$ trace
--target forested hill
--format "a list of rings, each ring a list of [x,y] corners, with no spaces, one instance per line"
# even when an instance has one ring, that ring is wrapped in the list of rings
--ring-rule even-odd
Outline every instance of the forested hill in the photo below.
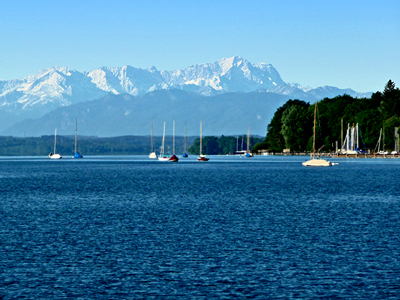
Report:
[[[361,135],[360,148],[370,149],[374,150],[379,138],[379,134],[382,127],[385,137],[385,149],[390,150],[394,149],[394,127],[400,127],[400,91],[390,79],[382,92],[373,93],[370,98],[354,98],[348,95],[344,95],[331,98],[326,98],[317,103],[316,149],[323,147],[323,151],[330,151],[335,150],[337,140],[340,148],[341,138],[341,120],[343,119],[344,137],[348,126],[358,123]],[[252,150],[265,149],[272,151],[282,151],[285,147],[295,151],[312,151],[314,110],[315,106],[300,100],[289,100],[276,111],[267,129],[267,134],[264,142],[255,146]]]

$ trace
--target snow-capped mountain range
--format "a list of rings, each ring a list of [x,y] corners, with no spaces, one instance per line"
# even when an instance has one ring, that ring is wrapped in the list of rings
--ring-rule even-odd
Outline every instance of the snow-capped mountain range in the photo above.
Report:
[[[355,97],[368,97],[372,93],[358,93],[350,89],[342,89],[327,86],[314,89],[305,88],[298,84],[284,82],[276,69],[270,64],[260,63],[254,64],[241,57],[226,58],[210,63],[193,65],[185,69],[172,71],[158,70],[154,67],[144,69],[127,66],[112,68],[102,67],[89,72],[81,72],[64,67],[57,67],[41,70],[37,74],[14,80],[0,80],[0,115],[5,121],[0,127],[3,130],[13,124],[26,118],[38,118],[58,107],[68,106],[78,103],[98,99],[109,93],[116,94],[129,94],[133,96],[141,96],[157,90],[168,90],[177,89],[196,93],[205,96],[213,96],[229,92],[266,92],[279,94],[308,101],[313,101],[326,97],[332,97],[346,93]]]

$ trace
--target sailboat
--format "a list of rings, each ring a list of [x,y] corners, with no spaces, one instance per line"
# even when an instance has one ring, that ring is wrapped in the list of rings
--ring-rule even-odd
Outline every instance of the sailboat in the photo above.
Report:
[[[317,101],[315,104],[314,119],[313,138],[313,152],[310,158],[312,159],[302,163],[304,166],[321,167],[325,167],[332,166],[332,163],[326,160],[322,159],[316,159],[315,156],[315,141],[316,123],[316,119],[317,105]]]
[[[152,118],[152,123],[151,138],[151,152],[149,156],[149,158],[154,159],[158,158],[157,157],[156,152],[154,152],[153,145],[153,120]]]
[[[345,139],[341,148],[340,154],[361,154],[366,152],[360,148],[359,143],[360,130],[359,129],[358,123],[354,126],[354,124],[351,128],[349,123]]]
[[[399,153],[399,140],[398,127],[395,127],[394,130],[394,139],[395,147],[394,151],[391,152],[392,155],[398,155]]]
[[[248,127],[247,140],[247,150],[245,156],[246,157],[253,157],[253,156],[250,152],[250,138],[249,133],[250,127]]]
[[[203,155],[202,154],[202,121],[200,121],[200,155],[197,159],[197,161],[207,161],[210,159],[205,157],[207,156]]]
[[[77,118],[76,121],[76,128],[75,143],[75,154],[73,158],[83,158],[83,157],[77,150]]]
[[[169,159],[170,162],[178,162],[179,160],[177,156],[175,154],[175,121],[173,121],[173,154]]]
[[[47,156],[52,159],[60,159],[63,157],[59,154],[56,154],[56,141],[57,131],[57,127],[55,130],[55,136],[54,149],[54,153],[55,154],[51,153]]]
[[[377,145],[377,151],[378,149],[377,154],[380,155],[387,155],[388,153],[389,152],[385,151],[384,146],[384,132],[383,135],[383,150],[380,150],[380,146],[382,134],[382,128],[381,128],[379,137]]]
[[[184,155],[183,153],[182,157],[187,158],[188,158],[188,156],[186,148],[186,140],[187,130],[186,121],[185,124],[185,131],[184,146]]]
[[[169,157],[168,156],[164,154],[165,138],[165,123],[164,121],[164,126],[163,135],[162,144],[160,152],[160,156],[157,158],[161,161],[168,161],[169,159]]]

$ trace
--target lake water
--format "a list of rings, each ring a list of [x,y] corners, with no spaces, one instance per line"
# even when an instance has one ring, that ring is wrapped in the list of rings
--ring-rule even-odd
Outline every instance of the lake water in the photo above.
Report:
[[[0,216],[0,299],[144,299],[224,299],[243,298],[270,299],[283,298],[400,299],[400,194],[399,181],[400,159],[335,159],[341,164],[328,168],[306,168],[300,164],[306,157],[286,157],[262,156],[249,159],[230,156],[212,156],[209,162],[199,163],[194,156],[176,163],[167,163],[151,160],[144,156],[125,156],[121,157],[89,157],[81,160],[65,159],[57,161],[41,158],[0,158],[0,183],[1,193]]]

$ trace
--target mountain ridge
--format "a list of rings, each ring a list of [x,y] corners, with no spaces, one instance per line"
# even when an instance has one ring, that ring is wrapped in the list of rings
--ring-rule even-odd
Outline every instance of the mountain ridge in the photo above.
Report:
[[[128,94],[132,96],[143,96],[149,93],[160,90],[180,90],[210,97],[228,93],[248,93],[253,92],[277,94],[308,101],[314,101],[326,97],[332,97],[346,93],[354,97],[369,97],[372,93],[359,93],[349,89],[342,89],[327,86],[314,89],[295,83],[287,83],[283,81],[279,73],[271,64],[261,63],[252,63],[238,55],[230,58],[224,58],[212,63],[195,64],[184,69],[171,71],[159,70],[153,66],[145,69],[132,67],[128,65],[114,68],[103,67],[87,72],[82,72],[66,67],[54,67],[41,70],[34,75],[29,75],[21,79],[9,80],[0,80],[0,116],[3,121],[0,125],[1,132],[26,119],[38,119],[55,109],[102,98],[109,93],[116,94]]]

